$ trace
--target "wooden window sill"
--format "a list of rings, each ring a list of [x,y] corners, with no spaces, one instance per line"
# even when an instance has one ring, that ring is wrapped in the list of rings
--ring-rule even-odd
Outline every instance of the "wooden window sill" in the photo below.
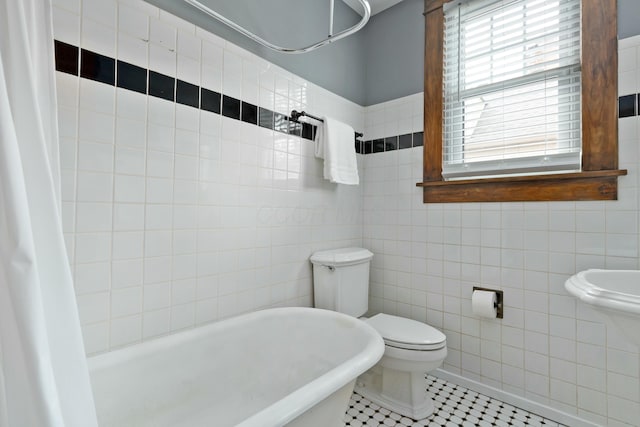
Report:
[[[423,203],[501,202],[552,201],[617,200],[617,177],[627,175],[627,170],[616,170],[588,171],[573,173],[510,177],[446,181],[440,180],[417,183],[416,187],[423,187]]]

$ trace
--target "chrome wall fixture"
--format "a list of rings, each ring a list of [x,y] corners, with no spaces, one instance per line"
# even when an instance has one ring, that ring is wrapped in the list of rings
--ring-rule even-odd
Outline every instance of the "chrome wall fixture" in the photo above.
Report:
[[[291,119],[295,122],[299,122],[299,118],[302,116],[305,116],[317,121],[325,123],[323,119],[314,115],[308,113],[304,111],[300,111],[292,110],[290,115]],[[356,130],[355,134],[356,138],[364,137],[362,132],[357,132]]]
[[[365,26],[369,19],[371,14],[371,9],[367,0],[358,0],[361,4],[364,10],[364,14],[361,20],[353,26],[337,33],[333,35],[334,7],[334,0],[329,0],[330,13],[329,32],[329,36],[323,40],[301,48],[294,48],[282,47],[271,43],[258,36],[232,21],[226,18],[202,3],[198,0],[182,0],[196,8],[254,41],[270,49],[280,52],[292,54],[306,53],[346,37],[358,31]]]

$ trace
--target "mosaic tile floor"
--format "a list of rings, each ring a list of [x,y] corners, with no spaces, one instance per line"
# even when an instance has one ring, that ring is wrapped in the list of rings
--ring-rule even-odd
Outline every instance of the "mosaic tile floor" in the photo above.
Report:
[[[475,426],[486,427],[497,426],[501,427],[516,426],[542,426],[567,427],[560,424],[468,389],[431,376],[427,376],[427,385],[428,395],[435,401],[435,413],[430,417],[424,420],[416,421],[385,409],[373,403],[356,393],[352,395],[349,408],[345,416],[345,425],[350,427],[391,426],[401,427],[406,426],[418,427],[445,426],[449,427],[458,426],[470,427]]]

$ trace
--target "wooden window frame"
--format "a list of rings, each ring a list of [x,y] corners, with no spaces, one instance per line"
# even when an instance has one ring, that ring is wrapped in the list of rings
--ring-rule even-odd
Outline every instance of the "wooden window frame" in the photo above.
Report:
[[[445,181],[442,176],[443,114],[443,61],[444,21],[443,4],[452,0],[425,0],[424,138],[423,151],[423,182],[415,184],[423,189],[423,203],[552,201],[617,200],[617,178],[628,171],[618,169],[618,89],[617,0],[582,0],[582,172],[571,173]]]

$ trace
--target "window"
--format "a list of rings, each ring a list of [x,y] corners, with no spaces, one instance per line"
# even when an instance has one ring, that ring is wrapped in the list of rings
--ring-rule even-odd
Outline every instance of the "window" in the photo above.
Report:
[[[444,127],[443,178],[449,179],[549,171],[580,171],[580,0],[521,0],[506,2],[499,0],[480,0],[466,3],[452,2],[444,6]]]
[[[425,105],[424,182],[417,185],[424,188],[424,202],[563,200],[605,200],[617,198],[617,177],[627,172],[617,170],[617,32],[615,0],[460,0],[453,2],[442,0],[426,0],[425,63]]]

